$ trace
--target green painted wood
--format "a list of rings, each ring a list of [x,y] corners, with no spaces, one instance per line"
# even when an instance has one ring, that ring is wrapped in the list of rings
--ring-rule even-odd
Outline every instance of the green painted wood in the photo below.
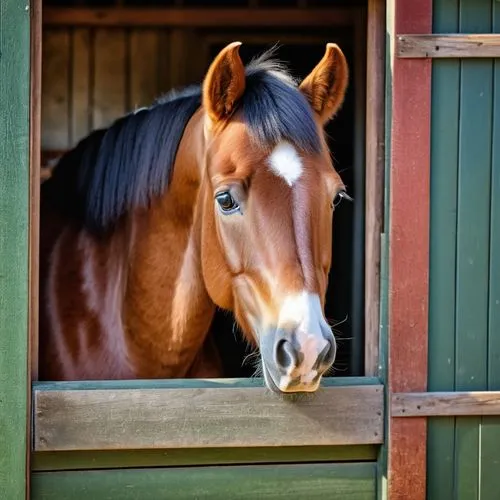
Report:
[[[179,379],[145,380],[84,381],[80,382],[33,382],[33,389],[46,391],[53,390],[103,390],[108,389],[112,390],[117,389],[157,389],[202,388],[221,388],[264,387],[264,382],[262,378],[240,378],[238,379]],[[376,385],[381,383],[378,377],[329,377],[322,380],[322,387],[337,387],[363,385]]]
[[[381,249],[380,256],[380,304],[379,308],[380,320],[379,343],[379,377],[384,386],[384,392],[385,402],[389,400],[387,385],[388,373],[388,351],[389,319],[388,314],[389,278],[389,236],[387,232],[382,232],[380,240]],[[388,35],[395,36],[391,30],[386,38],[385,63],[385,128],[384,133],[385,151],[390,153],[391,149],[392,105],[392,83],[391,42]],[[387,440],[380,446],[377,461],[377,500],[388,499],[388,453]],[[390,154],[386,154],[384,168],[384,197],[383,228],[390,228],[390,177],[391,161]],[[386,26],[394,26],[394,11],[395,5],[392,1],[386,3]],[[389,436],[389,429],[390,411],[384,411],[384,436]]]
[[[216,449],[154,450],[132,450],[105,452],[66,452],[34,453],[32,459],[32,471],[43,471],[72,470],[172,466],[276,463],[341,462],[364,461],[375,461],[377,456],[377,447],[369,445],[353,446],[317,447],[310,446],[296,447],[252,448]]]
[[[455,366],[455,282],[456,248],[456,220],[458,160],[458,112],[459,90],[459,61],[438,61],[433,66],[432,99],[432,122],[431,127],[433,138],[431,149],[431,173],[430,260],[429,313],[429,349],[428,368],[429,372],[428,389],[432,391],[454,390]],[[453,483],[454,431],[454,417],[446,418],[430,419],[428,429],[428,491],[433,493],[431,498],[449,498],[450,488]]]
[[[431,114],[431,172],[430,254],[428,387],[430,391],[455,390],[455,287],[457,208],[459,120],[460,62],[456,60],[435,60],[433,64]],[[430,500],[453,499],[455,435],[455,417],[429,419],[428,425],[427,468],[427,495]],[[458,0],[434,0],[433,29],[436,33],[458,32]]]
[[[488,300],[491,156],[492,124],[492,85],[493,69],[491,60],[462,60],[461,65],[459,168],[456,291],[456,363],[455,386],[457,390],[483,390],[487,388],[488,326]],[[480,445],[481,417],[461,417],[456,419],[455,440],[455,494],[458,499],[474,500],[480,498],[480,472],[481,450]],[[483,33],[491,31],[491,0],[460,0],[459,26],[460,32]]]
[[[16,0],[1,0],[0,5],[0,451],[0,498],[11,500],[24,499],[26,488],[26,465],[28,380],[27,376],[28,288],[28,225],[29,203],[29,81],[30,33],[29,12],[25,6],[29,3]]]
[[[489,295],[488,328],[488,370],[487,377],[489,390],[500,390],[500,246],[500,60],[495,60],[494,67],[493,94],[494,98],[493,109],[493,117],[491,175],[491,211],[489,261]],[[481,500],[498,500],[500,488],[500,417],[482,418],[481,437],[481,473],[480,477],[481,491]],[[493,32],[500,33],[500,3],[493,4]]]
[[[380,296],[380,322],[379,345],[379,374],[384,386],[384,395],[386,403],[389,399],[386,381],[388,376],[388,368],[387,366],[388,358],[388,276],[389,263],[388,262],[388,250],[389,246],[387,233],[381,233],[381,262],[380,277],[381,281]],[[387,483],[388,469],[388,459],[387,438],[379,448],[377,460],[377,500],[388,499]],[[384,436],[389,436],[389,429],[390,411],[384,411]]]
[[[310,500],[327,498],[331,500],[375,500],[375,463],[350,464],[279,465],[273,466],[234,466],[220,467],[153,469],[130,469],[95,471],[34,473],[32,481],[32,500],[74,500],[101,499],[140,500],[185,499],[264,499]]]
[[[434,61],[433,68],[431,211],[430,303],[429,312],[429,390],[498,390],[500,386],[500,193],[500,68],[498,60],[458,60]],[[498,499],[500,488],[500,419],[495,417],[430,418],[428,438],[428,499]],[[500,32],[500,5],[494,0],[434,0],[434,32],[439,33],[481,33]]]

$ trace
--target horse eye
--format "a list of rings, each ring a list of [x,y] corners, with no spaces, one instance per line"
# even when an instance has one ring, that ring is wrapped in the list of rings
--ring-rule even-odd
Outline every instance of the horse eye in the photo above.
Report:
[[[239,208],[238,205],[234,199],[229,192],[223,192],[216,195],[216,199],[221,209],[225,212],[232,212],[237,209]]]
[[[343,199],[347,199],[349,201],[353,201],[351,197],[344,191],[339,191],[334,198],[332,205],[334,208],[338,206]]]
[[[344,196],[342,196],[346,193],[343,191],[341,191],[337,193],[333,200],[333,207],[337,207],[341,202]]]

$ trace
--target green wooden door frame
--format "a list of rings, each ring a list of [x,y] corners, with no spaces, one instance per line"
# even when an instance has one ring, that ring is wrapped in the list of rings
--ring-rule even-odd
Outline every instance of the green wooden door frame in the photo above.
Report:
[[[15,500],[29,498],[31,431],[30,316],[30,275],[30,248],[37,248],[30,238],[30,218],[37,200],[30,188],[37,187],[36,163],[32,160],[30,176],[30,151],[37,153],[39,145],[30,130],[39,127],[33,106],[39,107],[38,100],[30,102],[30,84],[39,54],[35,55],[35,63],[30,63],[32,41],[38,48],[40,43],[33,29],[35,24],[40,24],[39,15],[41,0],[30,0],[23,2],[16,0],[0,0],[0,224],[0,499]],[[356,460],[375,461],[374,445],[369,449],[365,446],[354,454]],[[353,460],[352,456],[346,457],[341,449],[341,455],[334,455],[332,460]],[[371,385],[373,377],[365,377],[361,385]],[[39,83],[35,74],[35,95],[38,99]],[[342,383],[349,385],[357,381],[353,379]],[[333,456],[328,455],[326,460],[331,461]],[[35,116],[35,120],[31,121],[29,116]]]
[[[0,498],[11,500],[25,499],[27,492],[27,462],[29,395],[28,344],[29,284],[29,219],[30,87],[30,3],[17,0],[2,0],[0,4],[0,253],[0,484]]]

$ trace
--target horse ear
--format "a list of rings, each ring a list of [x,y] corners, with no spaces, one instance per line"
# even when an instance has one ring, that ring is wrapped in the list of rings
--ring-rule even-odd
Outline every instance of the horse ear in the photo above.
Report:
[[[203,84],[203,102],[206,112],[213,123],[225,120],[231,116],[238,101],[244,93],[245,87],[245,69],[239,54],[239,48],[242,42],[233,42],[221,50],[210,66]]]
[[[342,51],[338,45],[333,43],[327,43],[326,50],[324,56],[314,69],[303,81],[300,85],[300,89],[305,95],[313,109],[319,116],[323,124],[326,124],[335,114],[342,105],[347,87],[349,78],[349,71],[346,59]]]

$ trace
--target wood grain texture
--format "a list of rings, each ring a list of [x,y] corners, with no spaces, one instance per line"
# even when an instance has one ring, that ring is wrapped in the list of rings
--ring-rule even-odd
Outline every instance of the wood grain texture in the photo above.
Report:
[[[127,109],[135,109],[144,106],[150,106],[159,93],[158,86],[159,58],[160,54],[159,47],[159,31],[150,29],[137,29],[130,32],[130,65],[129,69],[130,91],[130,101],[127,105]],[[161,53],[166,49],[162,48]]]
[[[91,30],[82,28],[72,30],[72,41],[71,76],[71,146],[75,146],[77,142],[85,137],[90,131],[92,121],[91,88],[91,78],[93,71],[93,65],[94,55],[92,51],[92,39]]]
[[[489,264],[488,347],[488,354],[487,389],[499,391],[500,387],[500,249],[500,60],[496,59],[493,63],[493,93],[494,99],[492,113],[493,122],[492,128],[491,187],[491,198]],[[480,478],[482,491],[491,492],[490,497],[483,500],[493,500],[494,491],[498,491],[499,478],[498,469],[500,462],[500,416],[493,418],[483,418],[481,424],[481,467]],[[500,33],[500,3],[496,2],[493,9],[493,31]]]
[[[429,267],[429,208],[431,61],[393,58],[392,65],[392,115],[389,237],[390,244],[389,279],[389,341],[388,386],[391,393],[398,392],[425,391],[427,387],[428,273]],[[389,423],[388,456],[388,495],[391,500],[424,500],[426,496],[426,420],[422,418],[406,419],[391,418]],[[393,38],[398,33],[428,33],[432,31],[432,0],[415,2],[405,1],[392,3],[394,19]]]
[[[253,499],[322,500],[326,498],[333,500],[375,500],[375,463],[355,463],[353,464],[331,464],[242,466],[187,468],[127,469],[104,471],[84,471],[37,473],[33,474],[33,500],[59,500],[66,499],[83,500],[87,498],[104,498],[126,500],[200,499],[207,500],[236,499],[234,500]]]
[[[32,5],[30,32],[30,172],[30,208],[29,231],[30,238],[29,247],[29,292],[30,296],[29,311],[29,353],[30,380],[38,380],[38,331],[39,313],[38,309],[39,303],[38,295],[39,291],[39,216],[41,169],[41,95],[42,75],[42,9],[41,0],[33,0]]]
[[[396,393],[391,396],[391,415],[394,417],[441,416],[460,416],[489,415],[500,416],[500,391],[473,391],[469,392],[445,392],[403,393]]]
[[[41,142],[44,149],[64,149],[70,147],[70,118],[69,114],[70,102],[69,88],[70,68],[70,33],[68,29],[52,29],[43,31],[42,50],[42,120],[43,124]]]
[[[229,378],[207,379],[151,379],[143,380],[139,379],[125,380],[72,381],[52,382],[34,382],[34,390],[39,391],[83,390],[134,389],[164,389],[215,388],[219,389],[228,388],[257,388],[261,389],[265,386],[263,378],[254,377],[252,378]],[[322,379],[321,388],[361,386],[375,386],[380,385],[380,381],[378,377],[328,377]]]
[[[385,79],[385,2],[377,0],[369,0],[368,5],[366,93],[366,177],[365,252],[365,374],[371,376],[377,375],[379,371],[380,287],[380,258],[381,234],[383,230],[383,214],[385,143],[384,139],[385,119],[384,101]]]
[[[433,61],[433,167],[431,189],[431,279],[430,302],[429,391],[500,391],[499,379],[494,375],[500,370],[498,351],[498,328],[495,322],[496,294],[496,268],[499,261],[496,239],[498,225],[495,181],[499,163],[495,153],[499,141],[496,124],[500,115],[496,70],[499,60],[462,58]],[[429,424],[428,471],[429,477],[428,496],[430,500],[446,498],[494,499],[498,498],[498,479],[500,418],[491,416],[432,417]],[[435,0],[435,33],[483,34],[500,32],[499,3],[492,0]]]
[[[429,305],[429,326],[428,391],[453,391],[455,387],[455,349],[456,243],[457,221],[458,153],[460,110],[460,61],[456,59],[442,59],[433,61],[431,143],[431,166],[430,265]],[[427,490],[428,500],[440,500],[444,498],[453,498],[455,439],[455,417],[428,418]],[[458,0],[434,0],[434,30],[441,32],[456,32],[458,28]]]
[[[281,26],[336,26],[353,24],[360,11],[354,8],[302,9],[279,9],[211,8],[208,14],[207,9],[183,8],[132,8],[126,7],[118,9],[110,8],[93,9],[89,8],[54,8],[48,7],[44,10],[43,23],[48,26],[138,26],[145,27],[149,26],[170,27],[229,27],[233,28],[242,26],[269,27],[273,28]]]
[[[28,408],[29,372],[28,364],[29,332],[29,254],[30,181],[29,177],[30,157],[30,12],[25,7],[26,3],[15,0],[3,0],[0,5],[0,230],[0,498],[16,500],[26,498],[27,490]]]
[[[461,62],[460,85],[460,112],[458,156],[456,296],[455,391],[479,391],[487,389],[488,332],[488,296],[491,172],[493,81],[493,67],[491,59],[466,59]],[[480,499],[481,449],[481,417],[457,417],[455,431],[454,490],[459,498]],[[486,0],[475,2],[468,0],[459,0],[459,31],[466,33],[482,33],[491,30],[491,2]]]
[[[376,461],[378,445],[351,445],[347,446],[314,446],[251,448],[205,448],[181,449],[98,451],[35,452],[32,456],[32,470],[37,471],[80,470],[123,468],[207,465],[225,465],[236,464],[245,465],[262,463],[266,464],[285,463],[300,463]]]
[[[122,29],[97,29],[95,33],[95,39],[93,48],[95,61],[93,89],[93,119],[92,128],[109,127],[112,122],[125,113],[127,100],[126,77],[126,63],[127,53],[126,32]]]
[[[376,444],[383,442],[383,409],[382,386],[326,387],[313,397],[307,397],[295,402],[285,401],[263,388],[228,388],[71,390],[34,390],[34,451],[141,449],[174,448],[292,446]]]
[[[398,35],[396,39],[396,55],[400,58],[496,58],[500,57],[500,35],[492,34],[440,34],[438,35]]]
[[[28,313],[29,317],[28,348],[28,373],[26,443],[31,442],[31,390],[31,380],[38,380],[38,341],[39,307],[39,244],[41,167],[40,163],[41,137],[41,94],[42,72],[41,64],[42,24],[42,5],[41,0],[32,0],[31,5],[30,42],[30,120],[29,183],[30,196],[29,223],[29,295]],[[25,477],[26,487],[26,498],[30,498],[31,488],[31,457],[30,448],[27,444]]]

